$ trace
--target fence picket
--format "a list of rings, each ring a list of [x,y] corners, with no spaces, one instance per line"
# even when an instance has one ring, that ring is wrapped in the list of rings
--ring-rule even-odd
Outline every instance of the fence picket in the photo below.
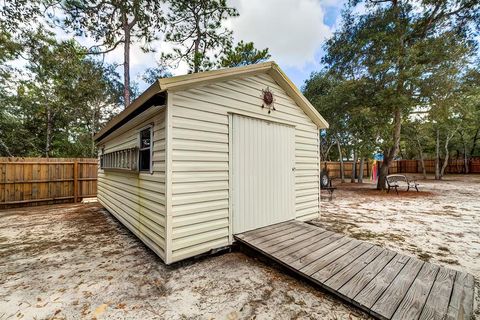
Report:
[[[389,174],[402,173],[410,173],[421,174],[422,172],[420,160],[395,160],[389,170]],[[445,171],[446,173],[453,174],[460,174],[465,173],[464,160],[462,159],[450,159]],[[340,178],[340,162],[324,161],[321,164],[321,170],[326,170],[328,173],[330,178]],[[472,158],[469,163],[469,173],[480,173],[480,158]],[[432,174],[435,173],[435,160],[428,159],[424,161],[426,173]],[[352,173],[353,163],[352,161],[344,161],[345,178],[350,178]],[[364,175],[365,178],[370,177],[372,162],[365,162]],[[358,173],[359,163],[357,162],[356,166]]]
[[[87,158],[14,158],[0,157],[0,208],[46,204],[53,203],[76,202],[85,197],[91,197],[96,195],[97,166],[97,159]]]

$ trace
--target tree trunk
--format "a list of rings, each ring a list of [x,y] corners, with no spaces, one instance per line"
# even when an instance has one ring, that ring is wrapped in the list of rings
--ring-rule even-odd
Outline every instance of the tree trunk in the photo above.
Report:
[[[441,177],[443,177],[445,173],[445,170],[448,165],[449,155],[449,142],[453,136],[454,134],[452,133],[451,135],[447,135],[445,142],[444,148],[445,150],[445,157],[444,162],[441,169],[440,176]]]
[[[474,155],[474,154],[476,147],[477,142],[479,138],[480,129],[479,127],[476,131],[475,135],[473,139],[472,147],[470,153],[470,155]]]
[[[425,165],[423,151],[420,141],[417,135],[417,142],[419,154],[420,161],[423,177],[425,179],[427,179],[427,175]]]
[[[361,157],[360,160],[359,168],[358,179],[358,183],[363,183],[363,176],[364,166],[364,162],[365,158],[363,157]]]
[[[444,161],[442,165],[440,173],[440,176],[442,179],[445,173],[445,170],[448,165],[449,155],[448,147],[446,142],[445,152],[445,156]]]
[[[435,167],[435,180],[441,180],[440,169],[440,136],[439,129],[437,129],[436,132],[436,148]]]
[[[466,174],[470,173],[469,172],[469,155],[468,157],[466,142],[464,138],[463,132],[460,132],[461,139],[463,150],[463,160],[464,168],[463,172]]]
[[[377,190],[384,190],[386,187],[386,177],[388,174],[388,170],[390,166],[398,152],[400,146],[401,130],[401,123],[402,115],[401,110],[398,106],[395,111],[394,118],[394,124],[393,139],[394,143],[387,154],[384,151],[384,158],[382,164],[379,169],[379,173],[377,185]]]
[[[345,182],[344,167],[343,158],[341,150],[341,148],[340,143],[338,138],[337,140],[337,146],[339,155],[340,167],[340,172],[341,182],[343,183]]]
[[[91,125],[91,133],[90,131],[91,137],[91,157],[93,158],[97,156],[95,153],[95,143],[94,138],[96,127],[96,118],[97,108],[93,107],[95,108],[92,108]]]
[[[11,154],[10,150],[4,141],[0,138],[0,147],[1,145],[4,149],[6,153],[9,157],[13,157],[12,152]]]
[[[131,29],[128,22],[126,12],[122,12],[123,22],[124,40],[125,38],[124,47],[124,87],[123,91],[124,101],[124,109],[130,105],[130,80],[129,65],[130,55]]]
[[[193,72],[196,73],[200,72],[199,71],[200,65],[200,56],[199,58],[200,44],[201,38],[202,36],[200,28],[200,23],[198,15],[196,18],[195,16],[196,30],[196,38],[194,41],[194,68]]]
[[[46,140],[45,155],[48,159],[49,158],[51,149],[52,129],[52,114],[51,109],[48,105],[47,110],[47,121]]]
[[[405,32],[402,26],[403,20],[402,11],[397,0],[393,0],[392,4],[395,17],[394,21],[395,27],[395,31],[398,41],[398,53],[396,57],[397,63],[396,85],[395,92],[397,98],[401,98],[404,92],[405,79],[404,75],[405,65],[405,58],[407,54],[405,43]],[[379,169],[379,175],[377,185],[377,190],[385,190],[386,186],[386,178],[389,168],[399,151],[400,147],[402,116],[402,111],[400,106],[396,106],[394,110],[394,117],[393,140],[393,144],[386,155],[384,151],[384,158],[381,166]]]
[[[331,148],[335,145],[333,143],[329,145],[327,149],[323,154],[321,152],[322,158],[325,162],[329,157],[330,152]]]
[[[464,141],[463,145],[464,151],[464,173],[467,174],[469,173],[469,157],[467,153],[466,143]]]
[[[355,183],[356,179],[356,170],[357,158],[357,154],[356,150],[354,150],[353,161],[352,165],[351,180],[350,182],[353,183]]]

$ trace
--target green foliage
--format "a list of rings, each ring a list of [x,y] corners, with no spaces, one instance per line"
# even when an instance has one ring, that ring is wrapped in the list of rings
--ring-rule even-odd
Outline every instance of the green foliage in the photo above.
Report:
[[[148,68],[145,72],[142,77],[143,81],[144,81],[149,84],[152,84],[159,79],[171,77],[172,75],[168,68],[162,65],[158,65],[157,67],[152,68]]]
[[[115,50],[119,45],[123,45],[124,55],[123,65],[124,69],[124,81],[123,98],[125,107],[130,104],[133,89],[130,82],[130,46],[132,42],[141,43],[144,52],[153,51],[149,44],[158,39],[158,33],[164,24],[162,1],[154,0],[130,0],[126,1],[104,0],[62,0],[59,4],[64,13],[60,18],[53,16],[53,20],[69,30],[73,30],[76,36],[92,37],[98,44],[90,49],[90,53],[105,53]]]
[[[92,138],[94,132],[118,110],[121,85],[113,66],[104,65],[87,57],[85,49],[72,40],[57,42],[51,33],[41,30],[28,35],[28,38],[24,39],[22,56],[26,59],[27,65],[21,77],[9,79],[10,89],[2,92],[3,107],[0,113],[0,155],[17,156],[95,156],[96,152]]]
[[[232,36],[232,32],[221,25],[225,20],[238,15],[236,9],[227,5],[226,0],[171,0],[169,10],[167,17],[167,30],[165,36],[166,40],[173,43],[175,47],[172,54],[163,55],[162,60],[168,61],[175,66],[182,61],[186,61],[190,67],[190,71],[195,73],[201,71],[210,69],[215,65],[211,58],[220,51],[231,46]]]
[[[328,103],[337,105],[340,110],[339,119],[331,120],[332,123],[349,123],[342,128],[347,131],[348,140],[342,143],[349,145],[355,145],[369,136],[373,144],[367,144],[367,149],[373,150],[378,149],[383,152],[386,166],[398,155],[401,140],[402,124],[408,120],[411,113],[423,108],[439,117],[442,112],[446,115],[458,112],[462,93],[459,89],[459,80],[470,62],[468,58],[474,54],[476,49],[473,32],[480,8],[478,1],[423,1],[419,4],[408,1],[386,0],[388,1],[351,1],[344,13],[342,26],[326,43],[326,54],[322,61],[326,68],[325,72],[338,81],[333,90],[341,92],[332,95]],[[361,2],[366,4],[366,10],[355,14],[355,6]],[[386,168],[382,168],[381,176],[386,173]],[[350,99],[348,93],[354,94],[354,99]],[[380,178],[379,187],[383,186]]]
[[[268,48],[261,50],[256,49],[253,42],[249,42],[245,43],[241,41],[233,48],[228,48],[223,54],[220,58],[220,62],[219,63],[221,67],[234,67],[243,66],[247,65],[254,64],[268,60],[271,56],[268,51]]]
[[[123,1],[101,0],[63,0],[60,5],[66,15],[60,19],[56,16],[51,17],[63,26],[74,31],[77,36],[83,36],[92,38],[100,44],[91,49],[98,52],[110,51],[114,49],[119,45],[125,43],[126,39],[125,31],[128,31],[132,41],[144,43],[143,50],[148,51],[152,50],[148,46],[153,41],[158,39],[157,35],[159,30],[163,27],[164,19],[162,15],[162,1],[152,0],[133,0]]]
[[[343,147],[347,149],[345,154],[347,157],[356,150],[360,156],[367,156],[373,152],[375,145],[375,138],[378,134],[377,129],[372,121],[376,116],[375,110],[369,106],[363,104],[367,98],[363,96],[366,94],[364,85],[361,81],[355,80],[345,80],[327,72],[313,73],[306,83],[303,89],[305,95],[326,119],[330,126],[326,133],[327,147],[335,144],[338,140]],[[322,158],[330,158],[328,154],[322,154]]]

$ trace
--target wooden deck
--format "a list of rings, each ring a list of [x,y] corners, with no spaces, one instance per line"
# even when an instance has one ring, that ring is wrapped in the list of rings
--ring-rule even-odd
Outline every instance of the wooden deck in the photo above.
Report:
[[[438,266],[361,241],[299,221],[289,221],[235,235],[235,239],[261,253],[338,296],[380,319],[470,319],[473,311],[474,279],[472,275]]]

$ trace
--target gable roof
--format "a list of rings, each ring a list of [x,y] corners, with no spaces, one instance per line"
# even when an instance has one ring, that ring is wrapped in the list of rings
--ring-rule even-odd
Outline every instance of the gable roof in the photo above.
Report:
[[[154,100],[158,101],[159,94],[170,91],[184,90],[193,87],[221,81],[264,73],[270,75],[278,84],[297,104],[314,123],[321,129],[328,128],[328,124],[313,106],[300,91],[285,74],[274,61],[240,67],[221,69],[160,79],[153,84],[125,109],[109,121],[105,127],[95,134],[94,140],[97,141],[114,131],[118,126],[122,124],[132,116],[138,113],[140,108],[144,109],[146,104]]]

